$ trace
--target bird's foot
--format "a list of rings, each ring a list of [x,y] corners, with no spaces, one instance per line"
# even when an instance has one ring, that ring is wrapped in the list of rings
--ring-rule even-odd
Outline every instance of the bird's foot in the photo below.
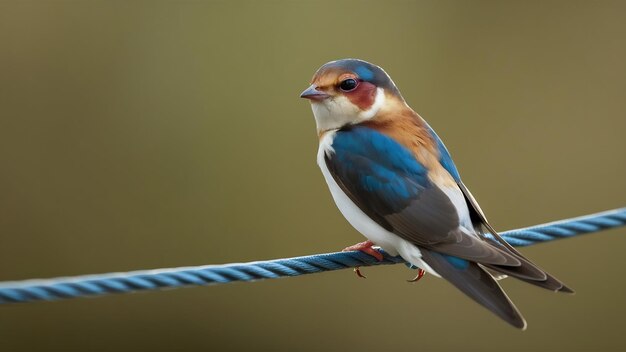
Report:
[[[381,253],[372,247],[374,243],[368,240],[369,241],[362,242],[345,248],[341,251],[360,251],[372,256],[378,260],[378,261],[382,261],[384,257]],[[360,272],[360,267],[356,267],[354,270],[355,274],[360,278],[367,278]]]
[[[368,240],[369,241],[362,242],[345,248],[341,251],[360,251],[370,255],[374,257],[379,261],[383,261],[383,256],[380,252],[373,248],[374,244],[374,243]]]
[[[419,268],[418,267],[418,272],[415,278],[411,279],[412,280],[407,280],[407,282],[413,283],[418,281],[425,275],[425,271],[423,269]]]

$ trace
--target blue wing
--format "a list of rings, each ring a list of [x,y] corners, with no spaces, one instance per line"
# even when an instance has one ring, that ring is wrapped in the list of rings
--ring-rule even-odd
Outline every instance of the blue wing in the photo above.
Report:
[[[438,252],[484,263],[503,265],[520,265],[519,261],[507,253],[463,232],[459,227],[459,216],[454,205],[443,190],[428,180],[428,169],[418,162],[410,151],[391,138],[373,129],[358,125],[348,127],[337,131],[332,144],[334,152],[326,156],[326,163],[330,172],[337,183],[353,202],[365,213],[384,228],[417,245],[432,249]],[[454,166],[450,159],[449,165]]]
[[[416,160],[410,152],[392,139],[374,130],[363,127],[355,127],[338,131],[332,145],[334,152],[332,159],[333,170],[343,183],[353,185],[353,190],[369,194],[368,199],[377,201],[368,205],[378,214],[383,215],[395,212],[404,208],[426,188],[431,186],[427,176],[428,170]]]

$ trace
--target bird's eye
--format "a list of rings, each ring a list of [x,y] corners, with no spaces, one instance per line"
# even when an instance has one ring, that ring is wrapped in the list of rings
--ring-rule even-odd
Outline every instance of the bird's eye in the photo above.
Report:
[[[339,85],[339,87],[341,90],[346,92],[354,90],[357,86],[358,84],[357,80],[350,78],[342,81]]]

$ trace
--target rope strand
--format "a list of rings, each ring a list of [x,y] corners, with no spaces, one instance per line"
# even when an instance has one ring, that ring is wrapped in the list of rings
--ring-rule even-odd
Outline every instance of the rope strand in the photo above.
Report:
[[[392,257],[381,249],[377,249],[384,255],[383,261],[378,261],[373,257],[361,252],[338,252],[255,262],[159,269],[58,278],[0,282],[0,304],[29,302],[43,300],[47,301],[88,296],[93,296],[187,286],[223,284],[238,281],[251,281],[303,275],[362,266],[383,265],[406,263],[401,257]],[[603,212],[505,232],[500,235],[513,246],[524,246],[601,231],[626,225],[626,207]]]

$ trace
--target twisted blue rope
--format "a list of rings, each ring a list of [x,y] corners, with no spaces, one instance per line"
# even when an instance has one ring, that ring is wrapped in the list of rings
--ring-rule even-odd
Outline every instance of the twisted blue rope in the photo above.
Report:
[[[150,270],[56,278],[52,279],[0,282],[0,304],[36,301],[41,300],[52,300],[119,293],[196,285],[222,284],[237,281],[250,281],[308,274],[364,266],[406,263],[402,258],[390,256],[382,250],[378,250],[385,256],[381,263],[369,255],[359,252],[338,252],[282,259],[235,264],[213,265]],[[626,207],[604,212],[505,232],[501,234],[512,246],[522,246],[585,234],[626,225]]]

